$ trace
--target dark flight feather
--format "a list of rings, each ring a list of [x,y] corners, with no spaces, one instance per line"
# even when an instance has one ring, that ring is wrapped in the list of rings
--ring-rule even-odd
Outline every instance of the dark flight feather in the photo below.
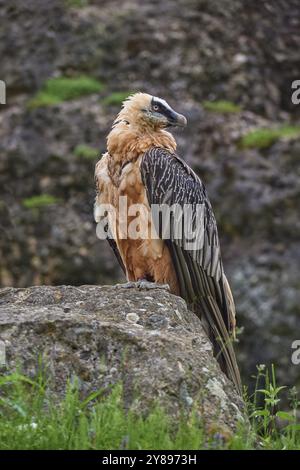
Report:
[[[104,231],[105,231],[107,236],[106,239],[107,240],[117,259],[119,264],[125,275],[126,275],[126,269],[118,249],[117,244],[113,237],[109,227],[108,220],[106,224],[104,227]],[[96,194],[99,195],[100,191],[97,178],[95,178],[96,190]]]
[[[119,264],[123,271],[126,276],[126,269],[124,265],[123,261],[120,254],[116,243],[114,239],[109,236],[108,235],[107,240],[115,255],[119,263]]]
[[[191,227],[198,230],[195,235],[200,246],[196,249],[190,249],[188,237],[184,233],[182,239],[176,238],[176,234],[179,226],[184,223],[184,219],[179,217],[170,217],[170,237],[164,241],[169,248],[180,288],[181,296],[185,299],[192,310],[200,317],[204,327],[213,345],[215,354],[223,371],[231,378],[239,392],[241,392],[241,382],[231,337],[231,315],[229,302],[225,293],[224,278],[217,227],[214,215],[204,186],[199,178],[191,168],[176,155],[163,148],[153,147],[144,154],[141,163],[141,173],[150,206],[154,204],[166,204],[170,206],[177,204],[182,207],[186,204],[190,205],[191,211],[189,215]],[[202,205],[202,217],[200,225],[196,217],[198,205]],[[162,238],[162,226],[155,226],[157,232]]]

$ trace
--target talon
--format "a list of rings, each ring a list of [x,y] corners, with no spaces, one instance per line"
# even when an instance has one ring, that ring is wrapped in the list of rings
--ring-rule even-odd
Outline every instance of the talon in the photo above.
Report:
[[[152,282],[145,280],[141,280],[137,283],[139,284],[138,288],[141,290],[142,289],[148,290],[153,289],[165,289],[169,291],[170,289],[169,285],[167,284],[160,284],[153,282]]]
[[[129,282],[117,284],[116,283],[115,288],[122,288],[124,289],[137,288],[139,287],[139,283],[138,282],[130,281]]]
[[[166,289],[164,290],[170,291],[170,288],[168,284],[161,284],[153,282],[148,281],[144,279],[142,279],[135,282],[136,281],[131,281],[124,283],[117,284],[116,283],[115,288],[120,289],[126,289],[135,288],[141,290],[162,289]]]

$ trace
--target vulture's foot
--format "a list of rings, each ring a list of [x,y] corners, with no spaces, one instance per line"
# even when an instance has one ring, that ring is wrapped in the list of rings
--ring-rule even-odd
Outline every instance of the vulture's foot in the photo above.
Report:
[[[167,284],[161,284],[153,282],[148,281],[144,279],[137,281],[138,287],[141,290],[161,289],[165,289],[169,291],[170,289],[169,285]]]
[[[120,284],[116,284],[115,287],[116,288],[130,289],[131,288],[139,288],[139,282],[130,281],[125,283]]]
[[[168,290],[169,292],[170,288],[168,284],[161,284],[153,282],[148,281],[145,279],[141,279],[141,280],[134,282],[135,281],[131,281],[124,283],[115,285],[116,288],[123,288],[125,289],[136,288],[140,290],[162,289]]]

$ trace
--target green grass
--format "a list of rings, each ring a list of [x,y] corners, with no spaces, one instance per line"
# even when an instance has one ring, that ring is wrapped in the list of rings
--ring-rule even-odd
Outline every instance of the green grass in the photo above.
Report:
[[[81,8],[85,7],[89,5],[89,0],[65,0],[65,5],[68,7]]]
[[[282,138],[287,138],[285,139],[300,137],[300,126],[282,126],[277,128],[262,128],[254,130],[245,135],[240,141],[240,146],[243,148],[259,148],[261,149],[270,147],[274,143],[278,140]]]
[[[79,98],[79,97],[95,93],[98,93],[103,90],[104,86],[101,82],[93,78],[85,76],[72,77],[74,78],[66,77],[62,77],[52,78],[48,80],[34,98],[29,101],[28,106],[29,108],[33,108],[45,106],[50,106],[58,104],[62,102]]]
[[[121,386],[117,385],[112,388],[110,394],[106,394],[102,391],[95,392],[85,399],[80,397],[76,379],[68,383],[63,399],[55,401],[47,386],[47,378],[41,374],[33,380],[17,372],[0,376],[0,449],[154,449],[206,449],[210,448],[231,449],[300,449],[300,427],[297,416],[299,409],[299,402],[295,393],[291,393],[290,410],[280,411],[280,397],[284,387],[277,387],[273,367],[270,374],[262,366],[258,370],[256,389],[252,397],[247,398],[248,412],[252,427],[241,423],[234,436],[226,440],[220,439],[220,435],[205,436],[200,418],[193,409],[189,414],[183,413],[181,419],[174,421],[158,405],[146,416],[129,411],[125,413]],[[282,421],[281,426],[277,426],[278,420]],[[258,385],[263,381],[263,389]]]
[[[77,146],[76,146],[74,150],[74,154],[79,158],[89,160],[93,160],[99,157],[99,150],[97,150],[94,148],[85,144],[81,144]]]
[[[204,101],[202,105],[203,105],[203,108],[209,111],[219,113],[237,113],[241,111],[241,107],[234,103],[230,101],[223,100],[219,100],[217,101]]]
[[[68,384],[64,398],[58,403],[54,402],[51,394],[47,392],[46,382],[40,377],[35,382],[16,372],[8,376],[0,378],[0,449],[117,449],[121,448],[136,449],[149,449],[180,448],[187,449],[191,446],[196,449],[204,445],[203,434],[195,417],[191,416],[188,421],[182,420],[178,425],[175,434],[173,430],[173,423],[159,407],[155,407],[147,417],[143,417],[132,412],[126,413],[124,409],[122,398],[122,390],[120,386],[115,386],[106,398],[101,392],[91,394],[86,400],[80,399],[76,382]]]
[[[104,98],[103,103],[108,106],[118,106],[123,103],[123,102],[128,96],[132,94],[132,92],[126,91],[122,92],[114,92]]]
[[[58,203],[61,201],[60,199],[48,194],[44,194],[35,196],[23,199],[22,204],[25,208],[30,209],[38,209],[44,207],[50,206]]]

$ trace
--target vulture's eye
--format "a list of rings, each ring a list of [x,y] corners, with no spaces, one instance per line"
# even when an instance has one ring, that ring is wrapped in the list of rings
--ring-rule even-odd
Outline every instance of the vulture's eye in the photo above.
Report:
[[[154,111],[158,111],[159,110],[159,106],[158,105],[154,105],[153,108]]]

